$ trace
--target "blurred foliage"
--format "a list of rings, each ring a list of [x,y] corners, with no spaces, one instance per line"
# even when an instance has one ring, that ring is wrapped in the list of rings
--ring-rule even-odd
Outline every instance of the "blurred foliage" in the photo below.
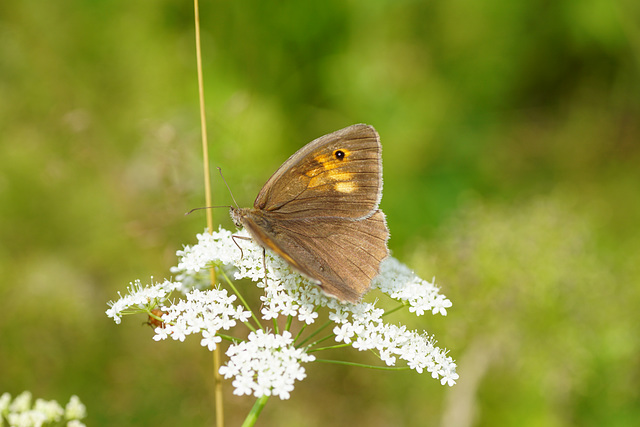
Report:
[[[638,247],[638,240],[627,242],[618,255],[599,250],[597,232],[599,219],[584,211],[573,196],[558,192],[550,196],[539,197],[515,206],[487,206],[477,201],[470,201],[467,208],[443,227],[440,237],[415,252],[413,263],[428,271],[439,271],[451,288],[450,296],[467,315],[465,320],[457,323],[458,329],[447,328],[447,341],[468,343],[459,364],[461,376],[476,378],[452,390],[446,425],[458,425],[460,405],[472,411],[490,411],[491,419],[478,425],[510,425],[517,420],[524,425],[629,425],[640,417],[640,391],[636,386],[640,369],[640,342],[637,338],[637,317],[632,314],[640,297],[640,287],[629,285],[640,283],[640,269],[624,255]],[[465,299],[469,288],[475,289],[474,299]],[[492,386],[489,377],[493,377],[498,387]],[[469,409],[478,403],[480,399],[481,408]],[[621,407],[629,411],[620,415]]]
[[[221,166],[240,204],[249,206],[263,183],[284,159],[311,139],[353,123],[366,122],[378,128],[384,146],[385,192],[382,203],[392,232],[391,249],[425,278],[435,277],[454,304],[446,318],[428,316],[411,324],[432,332],[460,363],[460,383],[448,390],[427,376],[312,365],[289,402],[270,401],[260,419],[261,425],[464,426],[468,425],[631,426],[640,425],[639,293],[640,213],[640,3],[630,0],[539,1],[330,1],[322,2],[206,2],[201,5],[205,83],[212,165]],[[204,203],[191,3],[168,0],[132,2],[65,0],[54,2],[2,2],[0,6],[0,296],[4,304],[0,324],[0,389],[15,395],[26,389],[43,398],[64,401],[76,393],[88,407],[88,425],[212,425],[211,355],[195,341],[182,344],[152,342],[149,328],[129,318],[118,328],[104,314],[107,302],[132,279],[166,276],[181,245],[191,243],[204,226],[203,216],[182,214]],[[233,397],[227,386],[226,404],[228,425],[239,425],[253,399]],[[213,179],[215,204],[229,204],[230,198],[217,176]],[[219,211],[215,220],[230,228],[226,212]],[[343,357],[365,359],[369,356],[346,352]]]

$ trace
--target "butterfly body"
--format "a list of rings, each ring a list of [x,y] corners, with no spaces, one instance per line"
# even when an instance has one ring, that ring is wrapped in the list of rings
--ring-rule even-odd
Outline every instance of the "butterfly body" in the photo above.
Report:
[[[378,135],[373,127],[361,124],[351,126],[316,139],[291,156],[269,179],[256,198],[253,208],[243,209],[231,208],[231,215],[235,223],[245,227],[258,244],[272,250],[284,259],[295,269],[316,282],[324,292],[343,301],[357,302],[369,288],[372,279],[378,272],[380,262],[388,255],[387,242],[389,236],[384,214],[378,209],[382,188],[381,146]]]

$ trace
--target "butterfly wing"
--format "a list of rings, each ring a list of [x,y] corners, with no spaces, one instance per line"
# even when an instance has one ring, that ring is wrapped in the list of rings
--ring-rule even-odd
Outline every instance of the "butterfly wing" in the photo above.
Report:
[[[259,193],[254,203],[254,208],[290,219],[297,218],[322,217],[363,218],[370,216],[377,208],[381,197],[382,180],[381,146],[378,134],[372,126],[357,124],[321,137],[311,142],[292,155],[270,178]]]
[[[324,292],[343,301],[358,302],[364,293],[369,289],[372,278],[378,274],[380,262],[388,256],[387,241],[389,236],[384,214],[378,210],[368,217],[358,220],[335,218],[293,219],[275,221],[262,211],[251,210],[243,212],[243,223],[260,244],[271,249],[286,260],[294,268],[306,276],[316,281]]]

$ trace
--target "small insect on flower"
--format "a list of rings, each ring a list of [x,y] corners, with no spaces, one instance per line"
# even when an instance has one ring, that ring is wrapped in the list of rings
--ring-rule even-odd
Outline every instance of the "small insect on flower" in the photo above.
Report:
[[[161,320],[160,319],[163,315],[168,313],[158,308],[155,308],[151,310],[151,314],[148,316],[148,320],[146,324],[150,326],[154,329],[158,327],[163,328],[165,328],[165,323]]]

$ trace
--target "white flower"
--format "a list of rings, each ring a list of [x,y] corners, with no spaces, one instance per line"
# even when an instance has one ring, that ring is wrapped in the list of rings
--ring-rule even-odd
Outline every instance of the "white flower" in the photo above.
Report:
[[[175,340],[184,341],[187,335],[202,333],[201,345],[205,346],[214,351],[217,344],[221,342],[221,338],[215,335],[221,330],[228,330],[235,326],[238,321],[245,322],[252,314],[239,306],[234,305],[234,301],[238,298],[234,295],[228,295],[227,290],[213,289],[202,291],[195,289],[186,294],[186,300],[181,300],[174,304],[162,307],[163,314],[162,318],[164,325],[155,329],[156,334],[153,338],[158,341],[170,337]]]
[[[204,346],[208,347],[209,350],[212,351],[216,348],[216,345],[222,341],[222,338],[216,335],[215,332],[210,332],[209,330],[205,330],[201,332],[203,337],[201,341],[201,345]]]
[[[329,319],[335,322],[335,323],[340,324],[346,322],[348,318],[349,312],[342,310],[340,306],[339,308],[338,308],[334,311],[330,313],[329,314]]]
[[[106,311],[107,316],[113,318],[116,324],[120,324],[122,314],[130,312],[141,312],[146,311],[146,307],[158,305],[169,297],[170,293],[180,287],[180,283],[170,281],[166,280],[162,283],[157,283],[150,285],[142,286],[140,280],[136,280],[127,288],[128,294],[124,296],[120,295],[120,299],[116,301],[109,301],[108,304],[111,308]]]
[[[176,254],[181,258],[176,269],[180,271],[192,271],[197,272],[201,269],[207,268],[211,262],[218,261],[224,264],[232,264],[238,257],[238,248],[233,241],[231,232],[222,228],[216,232],[210,233],[206,231],[196,236],[199,244],[192,246],[187,246]]]
[[[451,302],[442,295],[439,294],[439,289],[435,284],[435,278],[430,283],[418,277],[406,266],[402,264],[395,258],[389,257],[382,262],[381,266],[380,273],[373,281],[372,285],[376,287],[393,298],[409,302],[411,312],[415,312],[418,316],[422,315],[426,311],[432,311],[434,315],[438,313],[446,316],[446,309],[452,306]]]
[[[408,331],[403,327],[385,323],[382,318],[384,310],[376,307],[375,303],[343,304],[325,295],[309,280],[292,271],[285,261],[267,251],[264,259],[262,248],[252,241],[238,241],[242,248],[242,258],[229,232],[221,229],[218,233],[198,235],[198,244],[179,253],[183,257],[176,270],[187,276],[194,274],[200,268],[216,263],[233,263],[237,269],[234,275],[235,279],[248,278],[256,282],[266,292],[261,298],[263,306],[261,310],[263,320],[270,320],[282,315],[295,317],[308,325],[316,321],[318,307],[328,307],[331,311],[328,317],[337,324],[334,331],[336,341],[349,344],[361,351],[375,349],[386,365],[395,365],[398,359],[406,361],[409,367],[419,372],[428,371],[436,378],[447,376],[445,383],[452,385],[457,377],[453,360],[445,356],[447,351],[436,347],[433,338],[417,331]],[[419,316],[429,311],[435,314],[446,315],[451,303],[445,296],[440,294],[434,280],[428,282],[418,277],[407,267],[390,256],[381,263],[379,275],[372,281],[372,287],[376,287],[391,297],[409,305],[409,311]],[[244,389],[244,382],[240,382],[236,390]],[[266,284],[264,268],[265,263],[268,271]],[[243,236],[249,236],[243,229],[239,234]]]
[[[304,322],[309,325],[313,323],[318,317],[318,312],[314,311],[314,307],[310,304],[305,304],[300,307],[298,317],[300,321]]]
[[[220,374],[227,378],[233,378],[234,394],[241,395],[247,395],[252,394],[256,397],[276,395],[283,399],[288,399],[294,387],[294,381],[305,379],[306,373],[300,362],[312,362],[316,357],[307,354],[304,350],[293,347],[293,339],[291,333],[286,331],[279,335],[269,333],[259,330],[249,334],[248,341],[238,343],[230,346],[226,353],[229,358],[228,362],[220,368]]]
[[[25,391],[17,396],[9,406],[9,411],[18,413],[20,412],[24,412],[28,411],[31,407],[32,395],[30,391]]]
[[[9,406],[11,402],[11,396],[9,393],[5,392],[0,397],[0,414],[2,414],[9,410]]]
[[[71,420],[78,420],[86,417],[87,413],[86,412],[86,407],[75,394],[70,399],[70,400],[65,407],[65,418]]]
[[[408,331],[405,326],[399,326],[382,322],[383,310],[376,308],[374,304],[363,303],[353,306],[345,306],[343,313],[334,317],[339,326],[334,327],[335,341],[349,343],[353,340],[352,346],[360,351],[376,349],[380,357],[388,366],[395,366],[397,359],[405,360],[410,368],[420,373],[427,369],[435,378],[446,375],[448,385],[453,385],[458,377],[455,373],[455,364],[451,358],[446,356],[446,351],[435,346],[433,338],[415,331]],[[351,311],[349,320],[344,314]]]
[[[441,379],[441,384],[443,385],[448,384],[446,385],[453,386],[456,382],[456,381],[459,377],[459,376],[455,371],[455,363],[450,364],[452,365],[454,369],[447,370],[443,372],[443,376]]]
[[[143,287],[138,280],[129,288],[129,294],[110,304],[106,314],[119,324],[122,315],[137,312],[148,312],[150,308],[161,307],[163,325],[155,329],[155,341],[170,338],[182,341],[190,334],[201,334],[201,344],[213,351],[221,341],[220,331],[232,329],[238,322],[248,322],[253,314],[242,305],[235,303],[236,297],[221,289],[204,289],[209,281],[208,268],[218,268],[218,277],[231,276],[235,279],[249,278],[264,290],[259,316],[268,322],[284,315],[289,323],[294,318],[307,326],[319,319],[318,309],[327,309],[329,318],[334,324],[333,333],[337,342],[349,344],[360,351],[373,350],[387,366],[394,366],[401,361],[418,373],[426,371],[443,384],[453,385],[458,377],[453,359],[447,356],[447,351],[436,346],[436,340],[424,332],[385,322],[383,309],[377,306],[378,302],[343,303],[324,294],[316,284],[297,273],[281,258],[263,249],[253,241],[241,239],[235,241],[230,231],[220,229],[212,234],[205,232],[197,235],[197,244],[178,251],[179,262],[171,271],[177,280]],[[220,373],[227,378],[233,378],[234,393],[239,395],[252,394],[256,396],[278,395],[282,399],[288,398],[296,380],[302,380],[306,374],[300,363],[316,360],[302,349],[296,348],[290,333],[272,334],[258,330],[249,334],[248,340],[235,342],[227,349],[228,363],[220,368]],[[419,316],[428,313],[446,315],[451,303],[440,291],[433,279],[430,283],[420,278],[396,259],[390,257],[381,262],[379,275],[372,281],[372,285]],[[186,298],[169,303],[170,293],[176,290],[183,292]],[[243,229],[238,235],[247,237],[248,233]]]
[[[336,335],[335,340],[338,342],[343,342],[347,344],[351,343],[351,339],[354,335],[353,325],[345,323],[340,326],[336,326],[333,330],[333,333]]]
[[[169,331],[165,330],[167,329],[163,327],[158,327],[154,329],[155,334],[152,340],[159,341],[164,340],[168,338],[169,336]]]
[[[46,401],[42,399],[37,399],[34,406],[33,410],[39,412],[45,417],[46,421],[58,421],[63,418],[64,413],[64,409],[55,401]]]
[[[10,426],[15,427],[27,427],[42,426],[46,421],[45,415],[39,412],[33,411],[27,411],[23,412],[8,413],[7,417]]]
[[[54,400],[48,401],[41,399],[36,399],[32,409],[31,406],[32,396],[30,392],[26,391],[18,395],[11,403],[11,397],[8,393],[4,393],[0,398],[0,426],[4,415],[10,426],[21,427],[27,427],[40,426],[54,424],[58,425],[62,420],[70,420],[74,417],[79,418],[86,416],[86,410],[77,397],[73,396],[67,407],[76,407],[76,409],[68,413]],[[82,411],[77,411],[78,405],[82,406]],[[84,425],[80,423],[75,426],[77,427]]]

